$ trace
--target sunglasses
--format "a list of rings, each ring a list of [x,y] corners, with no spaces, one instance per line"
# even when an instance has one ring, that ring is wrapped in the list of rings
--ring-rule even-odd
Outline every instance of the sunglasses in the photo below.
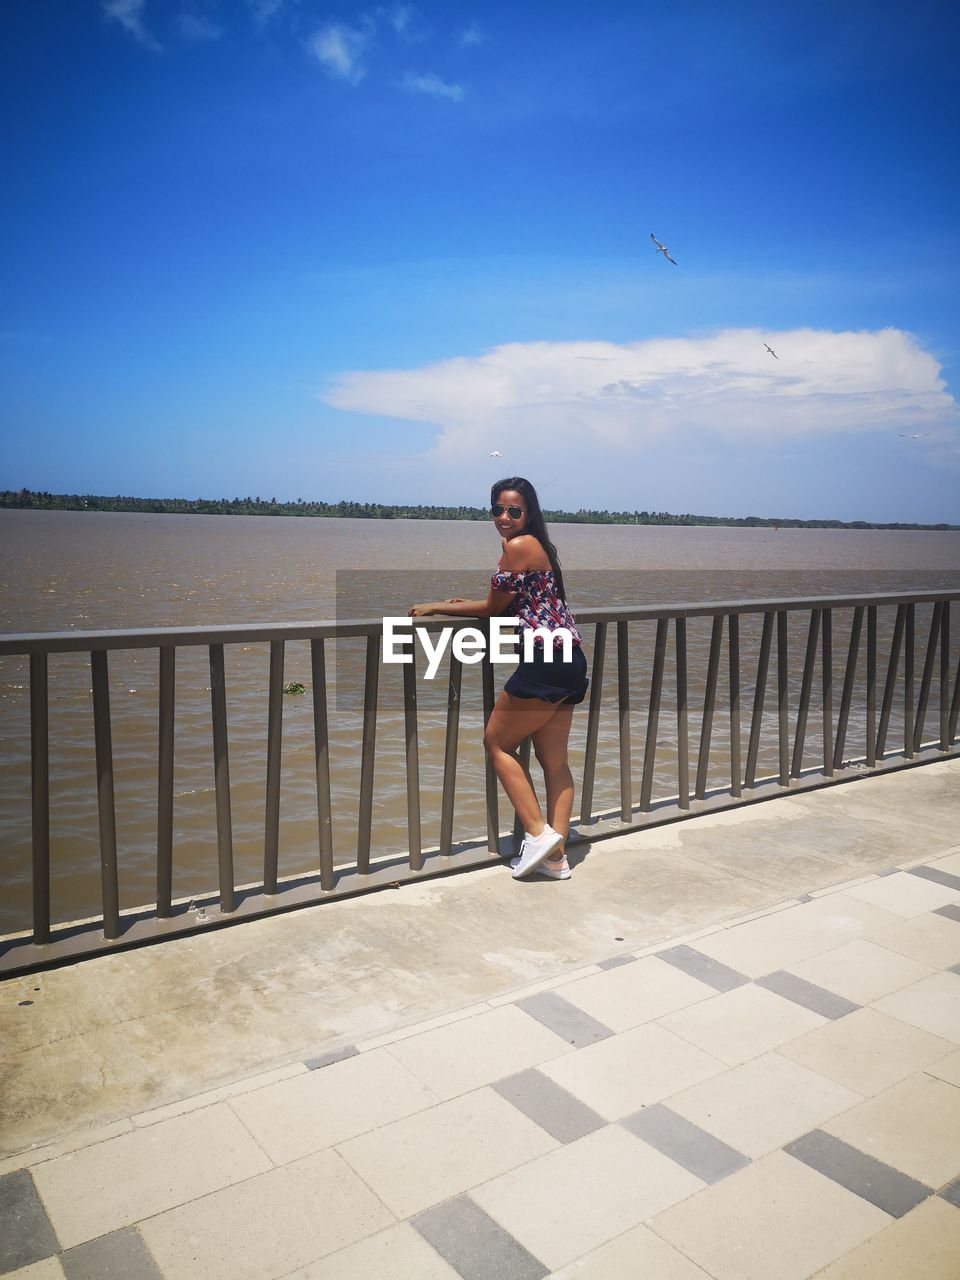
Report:
[[[523,509],[518,506],[513,506],[505,507],[499,503],[491,506],[491,515],[495,518],[499,518],[506,510],[511,519],[517,520],[523,517]]]

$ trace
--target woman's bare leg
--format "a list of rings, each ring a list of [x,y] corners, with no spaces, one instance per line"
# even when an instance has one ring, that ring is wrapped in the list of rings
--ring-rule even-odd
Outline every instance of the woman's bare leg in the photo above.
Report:
[[[544,819],[529,777],[516,754],[517,747],[527,736],[535,736],[545,724],[565,709],[557,704],[538,699],[522,699],[502,691],[487,723],[483,741],[497,776],[526,831],[532,836],[540,835],[544,827]]]
[[[561,861],[565,855],[565,841],[568,834],[574,799],[574,784],[567,757],[569,735],[573,713],[573,706],[561,704],[556,715],[533,734],[533,748],[544,773],[547,807],[547,822],[556,830],[564,834],[564,842],[552,856],[550,861]]]

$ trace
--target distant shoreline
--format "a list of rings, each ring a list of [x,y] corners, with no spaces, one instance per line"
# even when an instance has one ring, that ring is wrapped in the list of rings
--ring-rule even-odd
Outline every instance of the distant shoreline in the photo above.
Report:
[[[22,489],[18,491],[0,491],[0,509],[16,509],[138,513],[279,516],[295,517],[488,521],[489,511],[479,507],[310,501],[280,502],[251,497],[227,499],[147,498],[82,494],[60,494]],[[610,525],[637,525],[800,528],[942,531],[960,531],[960,526],[943,523],[883,522],[801,519],[786,517],[720,517],[641,510],[613,511],[582,509],[575,512],[544,509],[545,518],[552,523]]]

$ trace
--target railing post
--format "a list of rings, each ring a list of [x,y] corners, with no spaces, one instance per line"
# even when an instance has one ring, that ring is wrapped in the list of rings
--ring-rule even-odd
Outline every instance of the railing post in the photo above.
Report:
[[[921,748],[923,731],[924,727],[941,623],[942,602],[937,602],[934,606],[924,663],[913,734],[913,746],[915,752]]]
[[[941,618],[939,698],[940,724],[940,748],[943,752],[949,749],[950,741],[949,716],[950,630],[950,600],[943,602]]]
[[[777,614],[778,709],[779,783],[783,788],[789,785],[790,756],[789,751],[788,655],[787,611],[779,610]]]
[[[116,939],[120,934],[119,898],[111,728],[107,652],[103,650],[93,650],[91,656],[99,821],[102,902],[105,939]]]
[[[442,856],[451,855],[456,786],[462,679],[462,662],[451,652],[449,674],[444,759],[439,851]]]
[[[716,615],[712,620],[711,637],[699,748],[695,789],[695,797],[701,800],[705,798],[707,784],[712,731],[715,709],[723,626],[723,615]]]
[[[897,609],[883,693],[876,748],[878,759],[883,758],[886,742],[886,738],[895,689],[906,616],[906,606],[901,604]]]
[[[485,799],[487,834],[487,846],[490,853],[500,856],[498,779],[489,754],[485,750]],[[494,675],[490,652],[490,627],[488,621],[484,627],[486,642],[481,663],[481,671],[484,731],[495,706]]]
[[[752,717],[749,737],[746,770],[744,784],[747,788],[752,788],[755,784],[767,679],[773,627],[774,616],[772,612],[766,610],[763,615],[763,621]]]
[[[158,747],[157,881],[157,912],[159,919],[172,917],[173,806],[175,709],[175,670],[176,648],[168,644],[159,648]]]
[[[311,670],[312,676],[315,766],[318,813],[321,888],[327,892],[335,887],[329,755],[329,742],[325,654],[324,639],[311,639]]]
[[[587,824],[592,818],[597,744],[604,672],[607,629],[607,622],[598,622],[595,629],[594,650],[589,694],[588,713],[581,798],[580,823]]]
[[[795,735],[791,773],[794,778],[799,778],[802,771],[802,763],[811,697],[821,617],[821,610],[814,608],[811,612],[803,670],[800,697]]]
[[[33,940],[36,945],[47,944],[50,939],[50,822],[49,777],[48,688],[48,662],[46,652],[30,654],[31,767],[32,886],[33,912]]]
[[[914,699],[915,633],[915,605],[907,604],[904,650],[904,723],[903,728],[904,756],[909,759],[913,757]]]
[[[731,793],[734,798],[740,798],[742,793],[741,749],[740,697],[739,615],[731,612],[728,616],[729,699],[730,705],[730,763]]]
[[[856,674],[862,628],[863,607],[856,607],[852,622],[847,659],[841,697],[841,702],[833,760],[834,769],[841,768],[853,690]]]
[[[617,627],[618,718],[619,722],[619,756],[621,821],[629,822],[632,815],[632,775],[630,709],[630,682],[628,637],[628,622],[618,620]]]
[[[866,720],[866,761],[868,768],[875,768],[877,761],[877,718],[876,695],[877,671],[877,606],[869,606],[867,612],[867,697]]]
[[[265,894],[276,894],[278,886],[278,862],[282,736],[282,707],[284,664],[284,641],[273,641],[270,645],[267,751],[263,885]]]
[[[956,672],[949,716],[949,742],[951,746],[956,738],[958,723],[958,714],[960,714],[960,661]]]
[[[668,618],[660,618],[657,622],[654,656],[646,734],[641,788],[640,807],[641,812],[648,812],[651,806],[658,733],[658,728],[667,638]]]
[[[361,773],[359,795],[357,874],[368,874],[370,869],[373,788],[377,719],[380,645],[380,635],[367,636],[364,687],[363,720],[361,752]]]
[[[821,621],[822,657],[822,727],[823,771],[826,777],[833,777],[833,665],[832,642],[832,610],[828,608],[823,611]]]
[[[678,615],[675,620],[677,718],[678,742],[678,807],[685,810],[690,808],[689,785],[689,757],[687,680],[686,618]]]
[[[233,859],[231,803],[229,773],[227,720],[225,684],[224,645],[215,643],[209,646],[216,807],[218,840],[218,864],[220,908],[223,913],[231,913],[236,909]]]
[[[422,870],[423,863],[419,771],[416,678],[416,646],[412,646],[411,661],[403,666],[404,731],[408,844],[408,865],[412,871]]]

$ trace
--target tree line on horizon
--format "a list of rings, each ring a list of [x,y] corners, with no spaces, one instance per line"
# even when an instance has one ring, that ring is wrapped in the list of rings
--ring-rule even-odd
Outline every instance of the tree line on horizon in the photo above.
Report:
[[[25,489],[0,491],[0,508],[142,513],[147,514],[200,514],[382,519],[459,520],[488,521],[488,509],[469,506],[385,504],[342,500],[334,503],[303,500],[278,502],[276,498],[241,497],[213,499],[157,498],[49,493]],[[881,522],[748,516],[744,517],[713,516],[641,510],[611,511],[581,508],[575,512],[543,508],[546,520],[555,523],[802,528],[830,528],[952,531],[960,528],[946,523]]]

